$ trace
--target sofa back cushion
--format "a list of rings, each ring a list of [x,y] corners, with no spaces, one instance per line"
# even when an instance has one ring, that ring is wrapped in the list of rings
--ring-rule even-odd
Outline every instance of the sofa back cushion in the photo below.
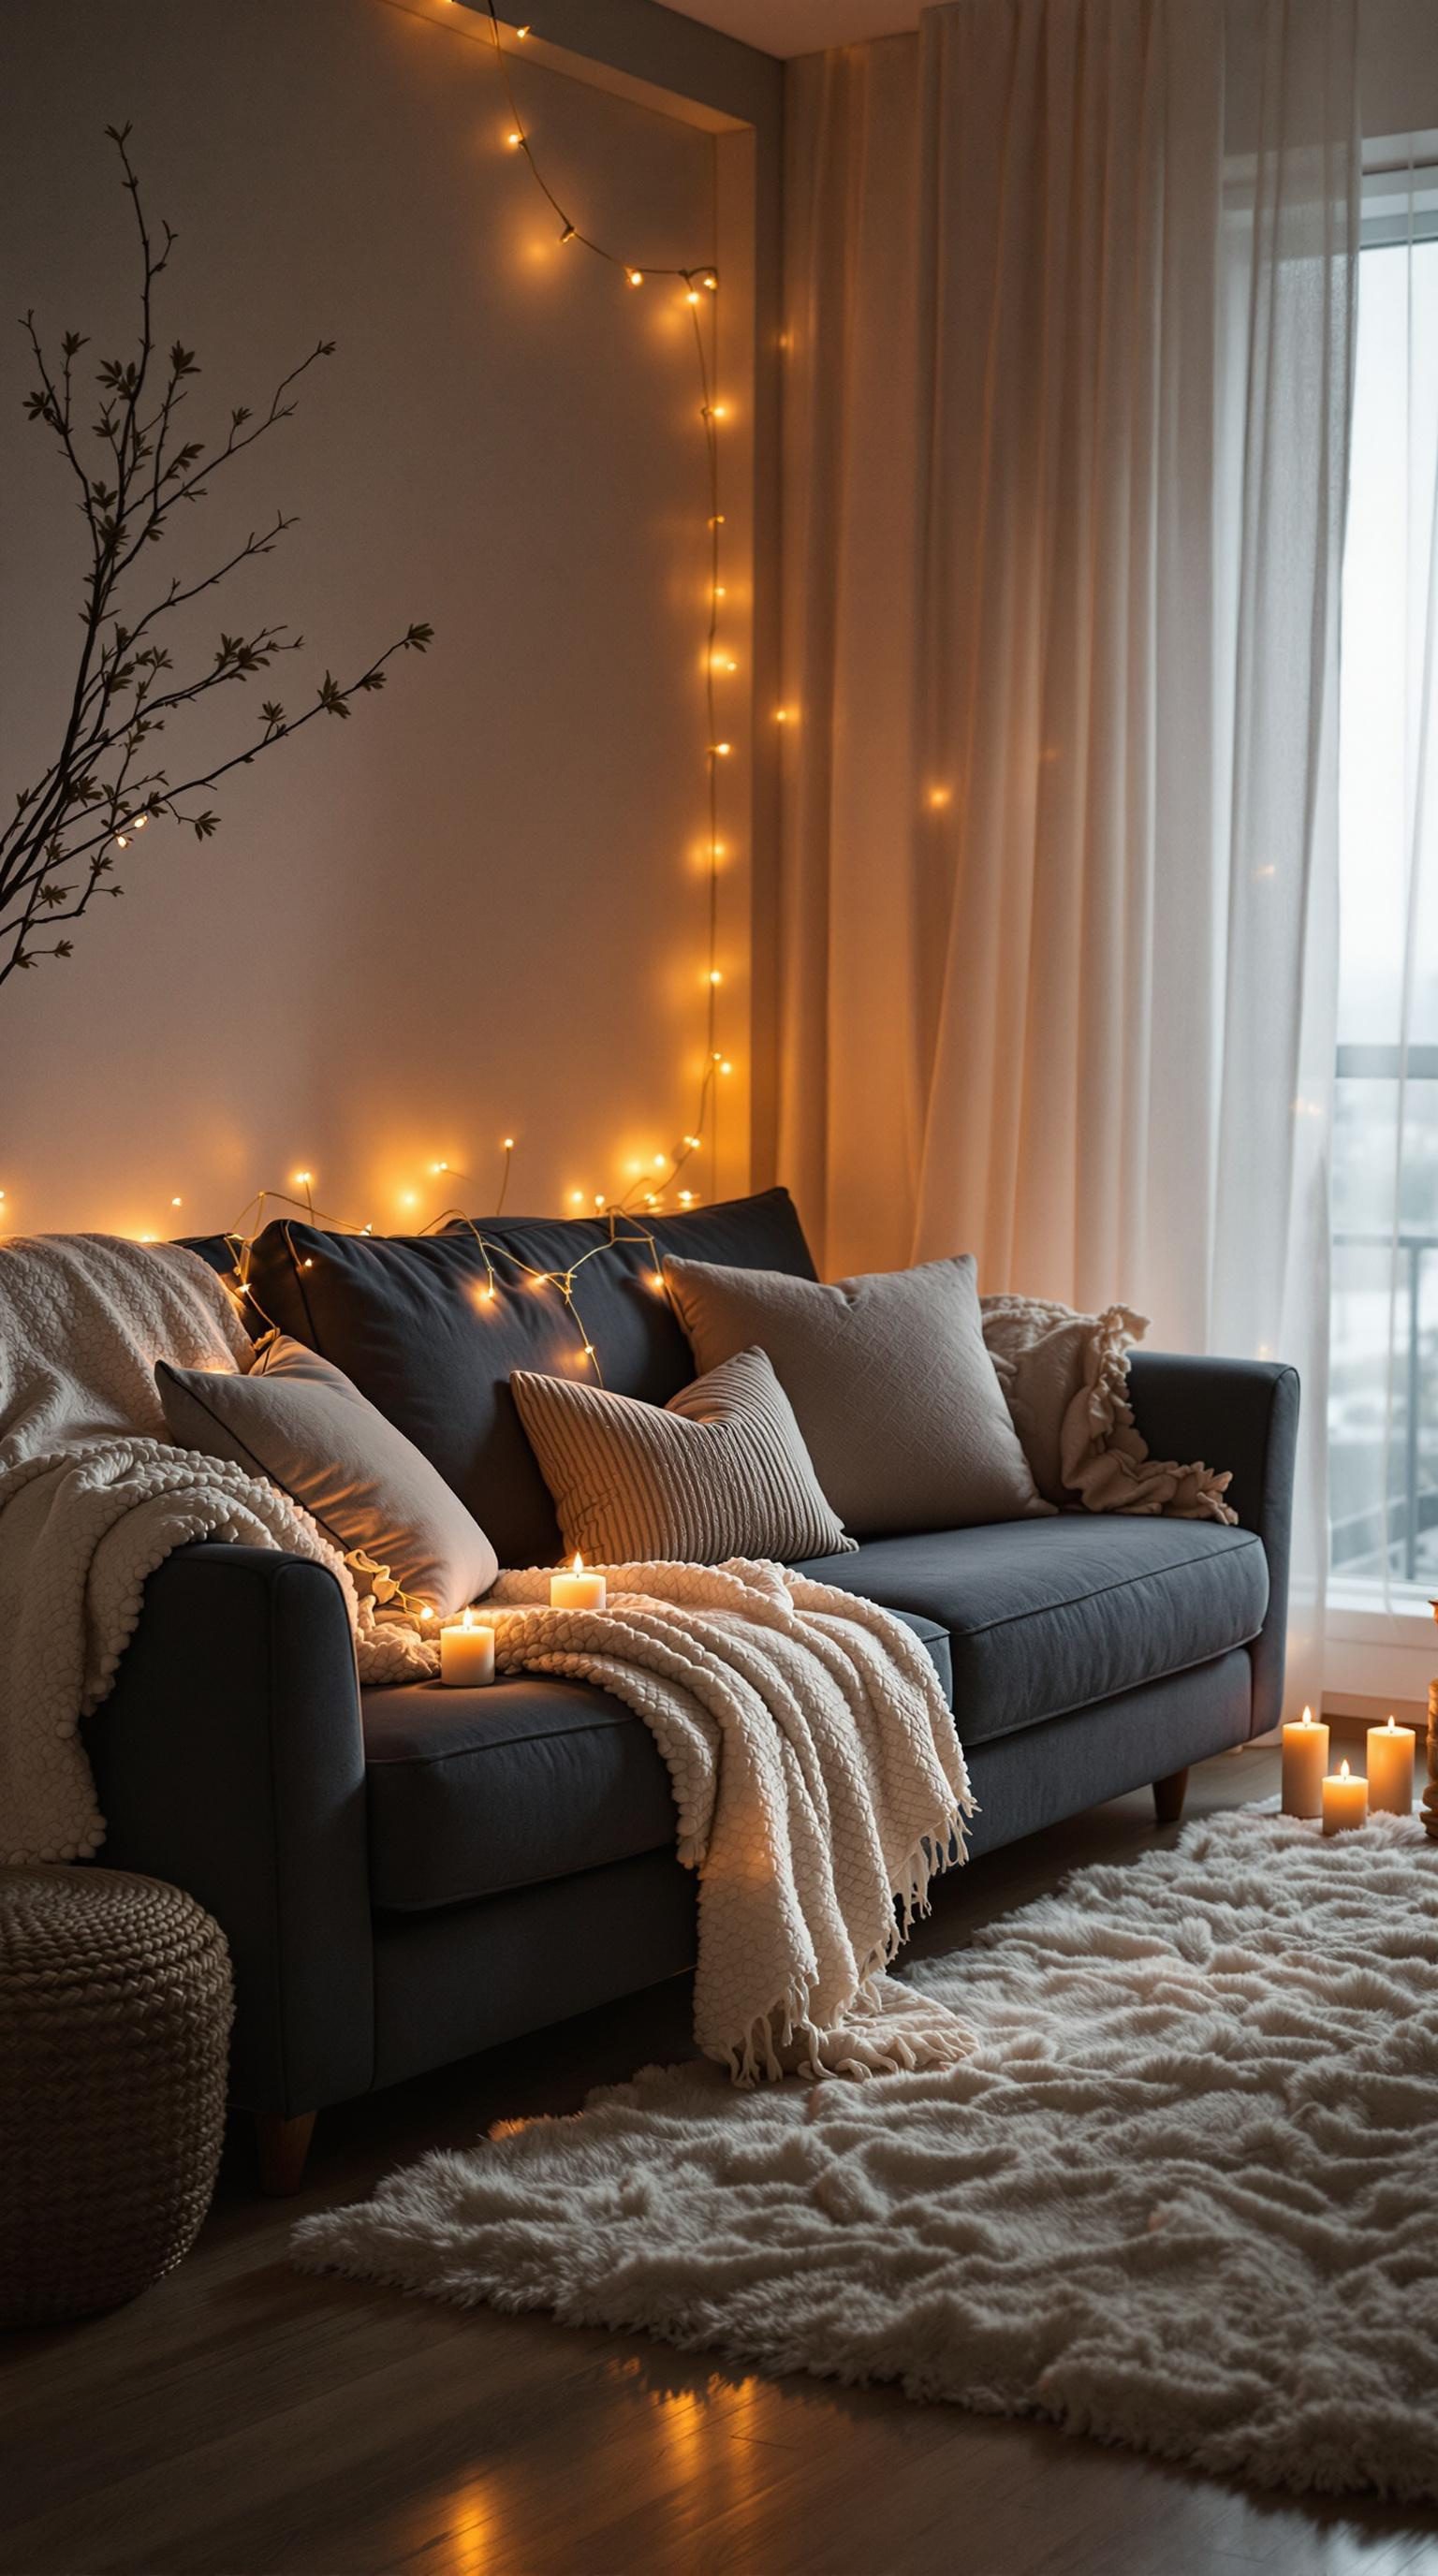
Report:
[[[429,1459],[492,1540],[502,1565],[552,1562],[561,1547],[555,1511],[513,1403],[509,1372],[521,1369],[596,1383],[595,1365],[579,1356],[582,1342],[592,1343],[605,1387],[660,1406],[695,1376],[688,1342],[656,1277],[655,1251],[640,1236],[612,1243],[605,1220],[475,1219],[491,1258],[466,1224],[421,1238],[342,1235],[288,1219],[268,1226],[253,1246],[249,1280],[258,1314],[329,1360]],[[779,1189],[670,1217],[643,1219],[660,1254],[815,1277],[812,1259],[789,1193]],[[573,1273],[574,1314],[554,1286],[536,1287],[519,1264],[551,1275]]]

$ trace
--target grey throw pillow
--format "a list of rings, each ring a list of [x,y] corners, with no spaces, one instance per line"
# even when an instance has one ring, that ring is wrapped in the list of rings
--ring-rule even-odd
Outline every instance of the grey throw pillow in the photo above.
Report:
[[[737,1350],[755,1344],[767,1354],[791,1403],[824,1494],[847,1527],[863,1536],[964,1526],[1047,1514],[1052,1508],[1037,1491],[983,1340],[973,1256],[960,1257],[824,1285],[791,1276],[669,1258],[663,1272],[700,1370],[712,1370]]]
[[[510,1374],[517,1408],[554,1502],[566,1552],[580,1550],[591,1563],[614,1564],[651,1559],[716,1565],[735,1555],[796,1561],[854,1548],[821,1492],[791,1408],[763,1352],[746,1349],[657,1407],[591,1385],[524,1371]]]
[[[155,1373],[168,1428],[175,1443],[262,1473],[308,1510],[344,1555],[360,1552],[442,1619],[472,1602],[494,1583],[498,1559],[486,1535],[430,1463],[360,1392],[339,1369],[291,1337],[278,1335],[262,1349],[248,1374],[179,1369],[161,1361]]]

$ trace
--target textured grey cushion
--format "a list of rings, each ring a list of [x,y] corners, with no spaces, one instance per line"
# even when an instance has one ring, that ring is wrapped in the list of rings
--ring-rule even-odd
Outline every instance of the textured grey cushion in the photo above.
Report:
[[[1261,1630],[1270,1592],[1264,1544],[1253,1532],[1212,1523],[1064,1514],[1042,1521],[874,1540],[854,1554],[802,1568],[822,1582],[942,1623],[950,1634],[953,1706],[966,1747],[1199,1665],[1253,1640]],[[1155,1741],[1152,1777],[1178,1767]]]
[[[973,1257],[967,1256],[823,1285],[777,1272],[750,1271],[669,1257],[664,1273],[699,1369],[708,1371],[750,1344],[764,1349],[793,1408],[824,1493],[846,1526],[861,1535],[964,1526],[1045,1514],[983,1341]]]
[[[343,1554],[359,1548],[384,1567],[403,1590],[428,1603],[442,1619],[487,1591],[497,1572],[497,1556],[486,1535],[429,1462],[332,1364],[283,1334],[264,1347],[247,1375],[157,1366],[156,1377],[169,1431],[178,1444],[261,1472],[309,1511]]]
[[[605,1565],[649,1558],[713,1564],[739,1554],[783,1560],[853,1547],[818,1484],[789,1403],[764,1353],[747,1349],[683,1389],[660,1408],[575,1381],[517,1370],[510,1378],[516,1404],[555,1505],[565,1548]]]

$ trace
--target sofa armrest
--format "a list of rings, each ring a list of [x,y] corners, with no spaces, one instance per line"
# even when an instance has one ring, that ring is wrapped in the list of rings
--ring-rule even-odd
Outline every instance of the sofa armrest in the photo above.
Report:
[[[83,1729],[107,1825],[101,1863],[143,1871],[186,1888],[216,1917],[229,1942],[237,1985],[231,2092],[246,2109],[292,2116],[368,2089],[373,2075],[373,1976],[363,1749],[357,1677],[345,1603],[332,1573],[315,1563],[276,1551],[206,1541],[174,1552],[147,1581],[141,1615],[110,1693]]]
[[[1253,1669],[1253,1734],[1262,1734],[1278,1723],[1282,1709],[1294,1469],[1300,1391],[1297,1371],[1287,1364],[1139,1351],[1131,1353],[1130,1393],[1136,1424],[1153,1455],[1233,1471],[1227,1499],[1242,1526],[1260,1535],[1268,1562],[1270,1593],[1264,1627],[1250,1649]]]

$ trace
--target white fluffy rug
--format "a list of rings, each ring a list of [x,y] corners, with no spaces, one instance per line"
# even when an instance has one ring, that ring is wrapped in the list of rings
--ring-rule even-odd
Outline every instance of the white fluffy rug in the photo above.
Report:
[[[736,2091],[716,2066],[649,2069],[569,2119],[516,2126],[470,2152],[437,2154],[386,2179],[372,2202],[305,2221],[297,2232],[298,2260],[462,2304],[549,2309],[565,2323],[641,2331],[764,2370],[898,2383],[910,2397],[1026,2416],[1272,2487],[1438,2498],[1438,1852],[1414,1821],[1378,1818],[1364,1833],[1322,1842],[1316,1828],[1252,1810],[1190,1825],[1178,1845],[1127,1867],[1095,1866],[912,1978],[954,2004],[980,2035],[978,2054],[939,2072]]]

